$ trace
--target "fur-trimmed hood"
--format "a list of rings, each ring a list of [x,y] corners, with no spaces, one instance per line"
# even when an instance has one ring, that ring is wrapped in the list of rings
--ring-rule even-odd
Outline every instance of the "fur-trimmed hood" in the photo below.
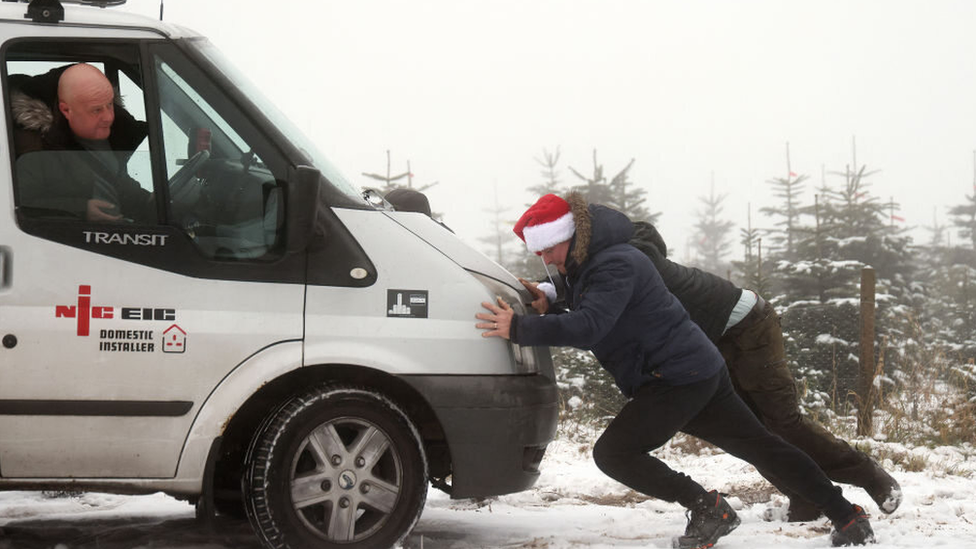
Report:
[[[571,247],[567,269],[571,270],[582,265],[595,254],[601,250],[614,245],[628,242],[632,236],[634,231],[633,224],[623,213],[601,205],[589,204],[579,192],[572,192],[566,198],[574,217],[575,231]]]
[[[12,90],[11,95],[11,106],[14,122],[26,130],[38,132],[43,135],[47,134],[54,125],[54,116],[52,110],[42,100],[29,96],[20,90]]]
[[[573,216],[575,226],[574,243],[572,247],[571,257],[578,264],[583,264],[588,256],[588,249],[592,234],[592,222],[588,208],[588,204],[582,194],[575,192],[571,192],[566,198]]]

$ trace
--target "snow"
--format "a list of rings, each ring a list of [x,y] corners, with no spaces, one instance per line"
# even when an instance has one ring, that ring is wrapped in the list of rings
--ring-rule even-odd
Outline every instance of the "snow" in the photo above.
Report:
[[[402,549],[537,548],[670,548],[671,537],[684,532],[685,516],[681,506],[642,497],[603,475],[592,462],[588,444],[558,439],[550,445],[538,484],[526,492],[481,500],[452,500],[440,491],[431,489],[424,515]],[[259,548],[246,523],[228,523],[213,533],[195,521],[193,506],[163,495],[127,496],[88,493],[55,498],[38,492],[0,492],[0,549],[19,549],[23,547],[106,548],[229,549]],[[886,460],[884,465],[901,483],[905,501],[891,516],[882,513],[860,488],[844,486],[847,497],[867,508],[878,540],[876,549],[933,547],[976,548],[976,461],[972,447],[911,448],[895,443],[866,439],[856,442],[869,447],[875,455],[912,454],[926,463],[925,471],[905,471]],[[739,528],[716,545],[721,549],[830,548],[828,520],[824,519],[807,523],[766,522],[763,515],[784,515],[786,502],[749,465],[726,454],[706,448],[699,454],[687,454],[689,443],[677,441],[654,453],[674,468],[689,473],[707,488],[726,492],[743,521]]]
[[[855,236],[853,237],[841,238],[829,237],[825,240],[835,242],[839,248],[843,248],[851,245],[858,244],[864,244],[868,241],[866,236]]]
[[[817,344],[826,345],[837,344],[843,346],[851,346],[852,344],[847,341],[832,335],[833,334],[820,334],[816,336],[815,341]]]

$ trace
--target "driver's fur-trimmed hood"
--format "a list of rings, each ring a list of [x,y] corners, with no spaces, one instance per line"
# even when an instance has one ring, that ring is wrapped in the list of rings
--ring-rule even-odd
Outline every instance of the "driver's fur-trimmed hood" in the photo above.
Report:
[[[30,96],[19,90],[12,90],[10,97],[12,115],[15,123],[24,129],[37,132],[43,135],[47,134],[54,124],[54,115],[51,108],[41,100]]]

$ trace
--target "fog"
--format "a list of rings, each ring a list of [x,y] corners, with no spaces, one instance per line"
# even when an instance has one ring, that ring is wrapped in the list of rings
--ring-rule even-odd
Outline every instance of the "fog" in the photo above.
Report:
[[[660,229],[682,253],[702,197],[714,182],[716,193],[726,195],[724,217],[744,228],[750,204],[754,226],[770,227],[757,209],[774,204],[768,180],[787,175],[786,146],[789,142],[792,172],[810,177],[803,201],[810,204],[823,177],[835,186],[843,180],[831,174],[856,163],[880,171],[869,178],[873,195],[899,203],[905,228],[947,223],[946,210],[973,192],[976,107],[975,2],[963,1],[828,0],[812,2],[696,0],[669,1],[631,0],[427,0],[423,2],[310,0],[165,0],[164,20],[205,33],[357,184],[376,185],[361,172],[386,173],[386,150],[390,151],[394,175],[411,167],[414,187],[437,183],[427,191],[434,210],[467,241],[490,233],[495,192],[513,222],[533,198],[525,188],[542,183],[538,162],[544,149],[561,151],[560,172],[563,184],[580,183],[568,168],[591,174],[593,150],[610,177],[635,158],[630,180],[647,190],[650,211],[661,212]],[[122,9],[159,17],[157,0],[132,0]],[[916,241],[927,238],[925,231],[915,229]]]

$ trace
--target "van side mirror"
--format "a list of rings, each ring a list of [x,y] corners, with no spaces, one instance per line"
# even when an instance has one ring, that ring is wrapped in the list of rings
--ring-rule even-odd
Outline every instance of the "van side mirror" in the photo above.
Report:
[[[305,250],[315,225],[317,210],[319,206],[319,194],[321,174],[318,169],[308,166],[298,166],[294,178],[287,183],[287,219],[286,248],[288,253],[297,253]]]

